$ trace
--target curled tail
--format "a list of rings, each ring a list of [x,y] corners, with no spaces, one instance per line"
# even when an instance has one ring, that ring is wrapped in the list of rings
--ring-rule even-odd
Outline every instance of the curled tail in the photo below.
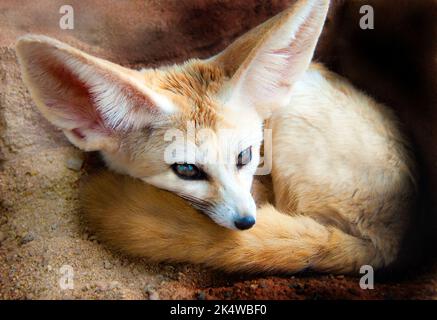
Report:
[[[280,272],[293,273],[308,268],[318,271],[328,272],[356,272],[365,263],[377,268],[384,264],[383,259],[371,242],[347,234],[336,228],[323,225],[310,217],[302,216],[291,216],[280,213],[272,205],[266,205],[258,210],[256,225],[251,229],[244,231],[232,231],[219,226],[198,212],[177,196],[130,178],[109,173],[105,173],[90,179],[83,189],[82,194],[84,212],[89,222],[101,240],[118,250],[132,255],[146,257],[152,261],[159,261],[201,263],[211,267],[228,271],[251,272]]]

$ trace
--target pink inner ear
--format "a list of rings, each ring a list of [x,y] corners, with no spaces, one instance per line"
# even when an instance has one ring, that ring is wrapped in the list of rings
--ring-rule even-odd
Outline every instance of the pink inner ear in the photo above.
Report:
[[[278,49],[273,50],[272,53],[274,55],[278,55],[282,57],[287,64],[285,65],[288,67],[283,68],[279,68],[279,69],[275,71],[278,72],[281,76],[282,77],[287,77],[287,76],[290,72],[292,67],[291,64],[296,53],[292,51],[291,42],[288,47],[286,47]]]
[[[77,128],[72,130],[71,130],[74,135],[78,138],[82,140],[85,139],[85,135],[81,133],[83,132],[79,131],[81,130]]]
[[[75,127],[71,130],[75,132],[81,138],[85,137],[80,133],[80,129],[88,129],[90,130],[108,134],[112,132],[111,128],[106,127],[100,114],[100,112],[92,107],[91,103],[84,102],[83,104],[75,104],[70,102],[59,100],[51,99],[45,101],[45,104],[56,117],[61,122],[70,127]]]
[[[46,96],[50,95],[44,102],[47,107],[59,122],[59,126],[72,128],[73,133],[82,139],[85,138],[81,129],[86,129],[96,131],[107,134],[111,133],[111,129],[106,127],[101,114],[96,107],[90,92],[90,87],[86,84],[78,79],[72,72],[61,65],[55,63],[45,69],[52,80],[45,85],[54,84],[53,88],[45,88]]]
[[[75,134],[85,135],[91,132],[108,135],[121,131],[141,128],[150,122],[153,118],[159,115],[160,110],[148,94],[117,73],[81,59],[67,56],[63,51],[56,54],[47,49],[35,56],[32,62],[33,68],[29,68],[29,73],[32,78],[39,95],[47,108],[49,120],[59,127],[68,130],[78,129]]]

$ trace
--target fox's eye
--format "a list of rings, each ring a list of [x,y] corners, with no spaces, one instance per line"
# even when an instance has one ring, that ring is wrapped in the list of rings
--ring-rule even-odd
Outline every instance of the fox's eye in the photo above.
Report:
[[[193,164],[189,164],[185,163],[181,164],[176,163],[171,166],[176,175],[183,179],[192,180],[201,180],[206,178],[206,174],[196,166]]]
[[[252,157],[252,148],[251,146],[240,152],[237,162],[237,167],[240,168],[246,165],[251,161]]]

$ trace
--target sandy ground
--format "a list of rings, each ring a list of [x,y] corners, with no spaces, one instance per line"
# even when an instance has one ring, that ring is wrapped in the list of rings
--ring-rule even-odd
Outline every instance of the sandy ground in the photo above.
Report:
[[[1,1],[0,7],[0,167],[0,298],[7,299],[243,299],[265,298],[286,299],[362,299],[437,298],[437,269],[429,265],[409,271],[401,279],[381,281],[377,276],[374,290],[362,290],[359,286],[359,277],[307,274],[291,276],[274,277],[227,274],[190,265],[151,264],[146,261],[115,254],[107,249],[88,231],[81,218],[78,191],[82,177],[95,170],[95,157],[82,153],[70,145],[59,131],[53,128],[36,110],[21,80],[13,45],[16,37],[27,32],[43,33],[54,36],[95,54],[132,67],[140,67],[183,60],[188,57],[205,56],[215,52],[245,30],[277,12],[286,5],[288,1],[241,1],[227,2],[187,1],[184,5],[171,1],[139,1],[133,2],[99,1],[87,6],[84,2],[70,1],[76,10],[77,28],[72,31],[62,31],[57,26],[61,1],[47,1],[31,2],[25,1]]]

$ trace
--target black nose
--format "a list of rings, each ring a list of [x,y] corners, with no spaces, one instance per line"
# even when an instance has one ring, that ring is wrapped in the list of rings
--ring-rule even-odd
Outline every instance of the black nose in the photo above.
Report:
[[[255,223],[255,218],[251,216],[247,216],[245,217],[239,218],[234,221],[235,226],[240,230],[245,230],[251,228]]]

